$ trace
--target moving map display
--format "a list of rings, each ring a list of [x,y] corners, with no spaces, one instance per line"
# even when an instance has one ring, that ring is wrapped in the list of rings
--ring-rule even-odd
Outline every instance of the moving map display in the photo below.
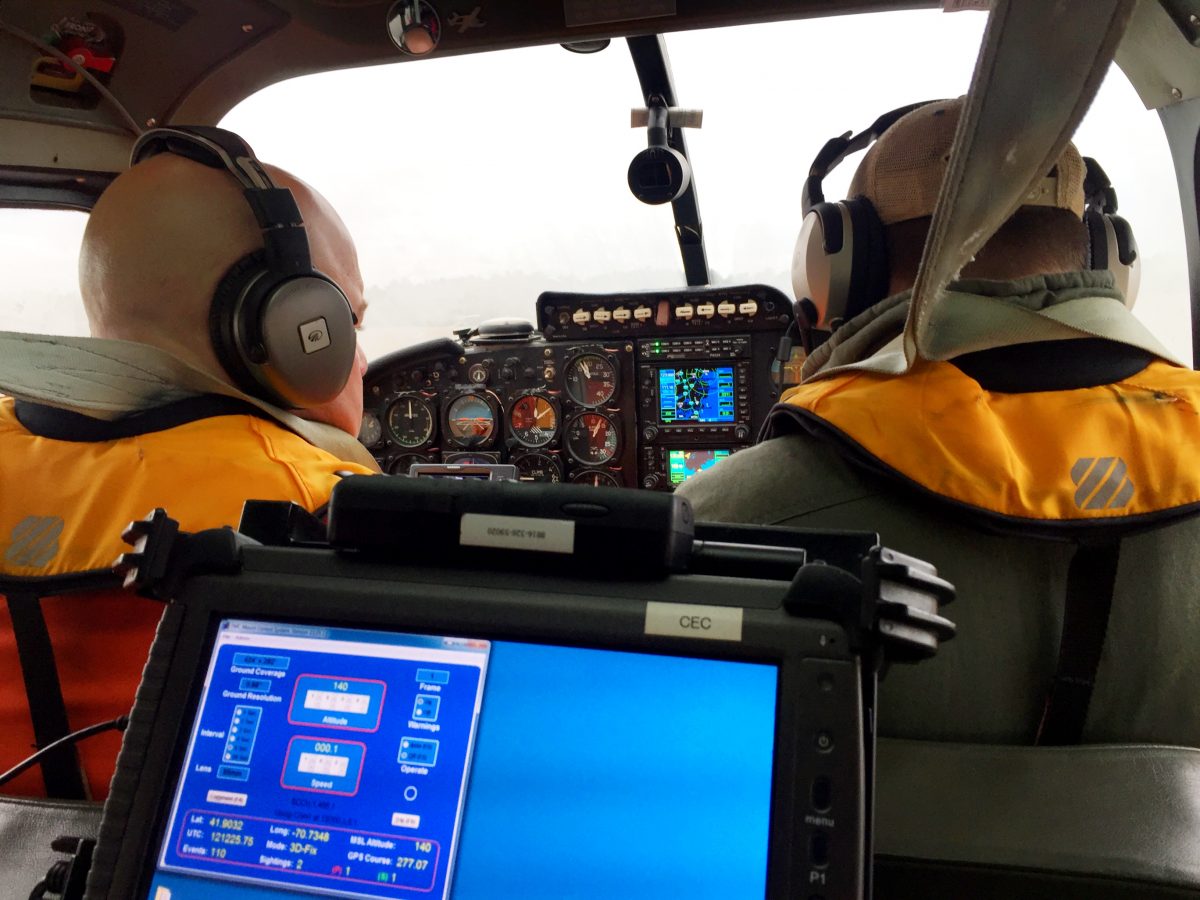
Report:
[[[687,423],[698,424],[727,424],[735,422],[734,371],[732,366],[659,368],[658,376],[660,423],[666,425]]]
[[[670,449],[669,454],[669,477],[671,485],[678,485],[699,472],[709,468],[730,455],[731,451],[727,449],[712,449],[696,450]]]

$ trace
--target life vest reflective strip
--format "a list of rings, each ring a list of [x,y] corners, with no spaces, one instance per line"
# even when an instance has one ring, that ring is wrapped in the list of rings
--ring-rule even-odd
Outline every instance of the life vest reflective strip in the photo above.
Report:
[[[1014,394],[990,393],[951,363],[922,361],[902,376],[855,372],[802,384],[788,391],[772,415],[766,437],[788,430],[790,418],[810,431],[840,440],[862,462],[909,482],[938,497],[994,517],[1043,524],[1130,526],[1200,512],[1200,377],[1193,371],[1156,360],[1139,373],[1113,384],[1070,390]]]

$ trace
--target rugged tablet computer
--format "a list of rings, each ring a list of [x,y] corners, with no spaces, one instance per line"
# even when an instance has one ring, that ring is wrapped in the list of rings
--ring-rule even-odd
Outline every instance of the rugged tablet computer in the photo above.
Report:
[[[836,535],[746,528],[701,531],[685,573],[664,571],[678,556],[678,533],[658,575],[619,578],[621,559],[571,575],[469,567],[473,546],[461,544],[436,566],[390,562],[379,533],[370,550],[299,547],[280,533],[256,544],[229,531],[173,536],[160,522],[146,526],[129,574],[147,591],[167,586],[172,595],[146,668],[105,815],[86,896],[127,900],[271,900],[288,897],[405,898],[860,898],[868,886],[874,672],[883,655],[919,659],[953,631],[936,613],[953,592],[926,564],[890,553],[869,534]],[[363,478],[376,506],[390,498],[398,514],[442,496],[449,515],[505,517],[488,506],[499,496],[527,500],[540,485]],[[591,530],[628,500],[661,503],[666,521],[691,523],[685,501],[675,496],[578,487],[592,508],[582,511]],[[509,515],[508,530],[546,530],[574,521],[561,508],[580,501],[557,486],[540,515]],[[333,502],[355,505],[350,488]]]

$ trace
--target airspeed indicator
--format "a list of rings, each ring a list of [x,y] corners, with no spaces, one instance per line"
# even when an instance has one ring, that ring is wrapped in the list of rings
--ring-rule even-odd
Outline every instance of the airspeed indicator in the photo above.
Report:
[[[568,395],[577,403],[583,406],[594,407],[608,403],[617,392],[617,375],[613,363],[607,358],[595,353],[585,353],[571,361],[565,372],[565,385]]]

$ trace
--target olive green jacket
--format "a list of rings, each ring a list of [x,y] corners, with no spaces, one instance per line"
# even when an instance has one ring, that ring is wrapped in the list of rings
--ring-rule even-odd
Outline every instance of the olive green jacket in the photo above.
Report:
[[[957,588],[958,598],[946,611],[960,632],[927,663],[892,668],[880,689],[880,735],[928,739],[1023,744],[1033,740],[1057,658],[1068,565],[1075,548],[1071,543],[997,535],[948,516],[946,508],[850,463],[832,446],[806,434],[778,437],[736,454],[681,486],[680,493],[693,503],[699,520],[878,531],[885,545],[929,561]],[[1200,746],[1200,520],[1192,519],[1123,539],[1111,617],[1084,736],[1084,742],[1133,741]],[[1129,313],[1107,309],[1121,331],[1087,328],[1082,333],[1119,340],[1140,328]],[[1067,302],[1052,296],[1045,302],[1057,327],[1073,319]],[[874,353],[888,352],[886,333],[862,343]],[[1058,276],[1060,284],[1092,282],[1102,296],[1107,293],[1094,278]],[[1028,280],[1011,285],[1019,300],[1028,300]],[[854,363],[844,353],[825,353],[838,366]],[[1044,339],[1033,327],[1025,340]],[[1060,292],[1079,300],[1079,290]]]

